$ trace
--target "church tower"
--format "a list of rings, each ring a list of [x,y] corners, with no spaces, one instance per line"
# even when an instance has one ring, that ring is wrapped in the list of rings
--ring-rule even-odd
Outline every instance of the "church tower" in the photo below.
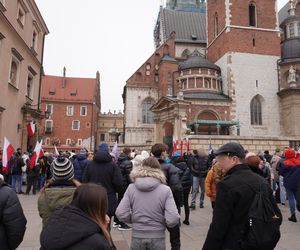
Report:
[[[222,69],[223,92],[232,98],[231,115],[231,120],[239,120],[241,126],[240,129],[241,136],[280,136],[279,111],[279,103],[277,95],[278,87],[278,82],[277,61],[280,56],[280,35],[277,14],[277,0],[207,0],[207,56],[209,60],[217,64]]]
[[[201,12],[205,13],[205,1],[203,0],[167,0],[166,4],[166,8],[169,9],[182,11]]]

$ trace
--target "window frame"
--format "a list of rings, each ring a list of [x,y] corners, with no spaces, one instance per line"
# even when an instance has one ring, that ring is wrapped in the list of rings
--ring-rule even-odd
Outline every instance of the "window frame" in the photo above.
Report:
[[[257,7],[255,3],[256,2],[251,1],[253,2],[250,2],[248,8],[249,22],[249,26],[252,27],[257,27]],[[254,13],[251,12],[255,11],[254,12]],[[250,9],[253,8],[252,10]]]
[[[154,115],[152,111],[150,111],[150,107],[153,106],[154,102],[153,99],[149,98],[148,98],[143,101],[141,107],[142,105],[142,124],[153,124],[154,122]],[[146,111],[145,104],[147,104],[147,109]]]
[[[33,100],[34,94],[34,78],[35,78],[33,74],[29,72],[28,73],[27,78],[26,93],[26,97],[31,98],[29,99]],[[32,84],[30,93],[28,95],[28,83],[30,76],[32,80]]]
[[[101,142],[105,141],[105,133],[100,133],[100,140]],[[103,136],[104,140],[102,140],[102,136]]]
[[[87,106],[80,106],[80,116],[87,116]],[[82,114],[82,108],[85,108],[85,114]]]
[[[9,71],[8,79],[8,83],[17,89],[19,89],[19,79],[20,73],[21,61],[14,55],[12,55],[11,58],[10,66]],[[15,85],[12,81],[11,77],[12,63],[15,63],[17,66],[15,81]]]
[[[295,37],[295,24],[294,23],[290,23],[288,26],[289,32],[289,38],[291,38]]]
[[[51,106],[51,111],[48,113],[53,114],[53,109],[54,105],[49,103],[46,103],[45,110],[46,111],[48,111],[47,106]]]
[[[80,138],[78,139],[77,140],[77,146],[82,146],[82,144],[83,140]],[[80,142],[80,143],[79,144],[79,142]]]
[[[67,105],[66,115],[69,116],[73,116],[74,114],[74,106],[72,105]],[[68,112],[70,107],[71,109],[72,107],[72,111],[70,115]]]
[[[22,28],[25,26],[26,20],[26,11],[25,9],[19,1],[17,12],[17,21]],[[23,14],[21,19],[19,13],[21,12]]]
[[[75,131],[79,131],[80,129],[80,120],[73,120],[72,123],[72,130]],[[77,122],[78,122],[78,129],[74,129],[74,123]]]
[[[46,137],[45,140],[45,145],[50,146],[51,142],[51,138],[50,137]]]
[[[262,116],[263,116],[262,103],[258,96],[254,96],[256,97],[253,97],[250,103],[250,115],[251,125],[256,126],[261,126],[263,125],[263,121]]]
[[[69,146],[70,146],[72,142],[71,138],[67,138],[66,141],[66,145]]]
[[[51,128],[50,132],[54,131],[53,130],[53,120],[51,119],[46,119],[45,122],[45,132],[49,132],[47,130],[48,125],[47,127],[47,124],[49,121],[51,125],[50,128]]]
[[[214,38],[216,38],[219,34],[219,30],[218,26],[219,26],[218,18],[218,14],[216,13],[215,12],[214,19]]]

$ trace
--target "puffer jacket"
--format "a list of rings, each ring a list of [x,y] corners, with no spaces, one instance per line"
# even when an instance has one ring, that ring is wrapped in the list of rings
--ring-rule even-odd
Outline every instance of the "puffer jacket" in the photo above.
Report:
[[[183,190],[188,190],[191,188],[192,182],[192,176],[185,160],[181,157],[173,157],[171,158],[171,162],[178,170],[178,172],[181,183]]]
[[[279,168],[280,176],[281,174],[284,178],[284,184],[285,188],[291,191],[296,192],[298,189],[300,181],[300,160],[297,159],[293,157],[294,158],[291,158],[287,157],[287,159],[279,163]]]
[[[73,198],[74,193],[76,189],[76,188],[72,182],[68,181],[69,182],[56,182],[51,185],[47,188],[45,190],[41,191],[40,197],[38,199],[38,208],[39,214],[42,219],[43,226],[45,226],[47,223],[49,219],[55,211],[56,209],[64,207],[70,204]]]
[[[117,164],[119,167],[121,171],[123,182],[122,180],[123,185],[122,186],[123,190],[126,190],[130,183],[131,183],[130,178],[130,174],[132,170],[133,166],[132,162],[126,154],[122,153],[118,158],[118,160]]]
[[[84,171],[87,166],[89,162],[87,159],[87,156],[83,154],[79,154],[75,159],[73,162],[74,172],[75,179],[81,182],[82,182],[82,178]]]
[[[93,161],[89,162],[89,163],[85,170],[83,177],[83,182],[89,182],[102,185],[107,190],[109,211],[108,212],[109,216],[113,216],[117,205],[117,198],[116,193],[119,193],[122,187],[122,177],[121,172],[118,166],[113,162],[111,157],[109,153],[105,151],[98,151],[94,157]]]
[[[105,238],[99,226],[86,214],[80,209],[74,206],[69,205],[63,209],[58,209],[53,215],[47,224],[43,229],[40,238],[41,250],[106,250],[116,249],[112,246],[110,246],[108,242]]]
[[[173,197],[172,193],[169,187],[165,185],[166,179],[163,172],[159,169],[155,169],[148,167],[137,167],[132,170],[130,175],[132,179],[133,183],[129,185],[116,211],[117,218],[126,223],[132,223],[132,236],[139,238],[164,238],[166,226],[173,228],[175,226],[179,223],[179,215]]]
[[[18,198],[14,190],[13,190],[5,184],[1,183],[0,186],[0,250],[12,250],[17,248],[23,240],[26,228],[27,221],[24,215],[23,210],[20,203]]]
[[[205,189],[206,195],[212,200],[210,201],[215,201],[216,197],[216,185],[222,180],[223,176],[222,170],[220,168],[218,164],[219,163],[215,163],[208,173],[205,180]]]

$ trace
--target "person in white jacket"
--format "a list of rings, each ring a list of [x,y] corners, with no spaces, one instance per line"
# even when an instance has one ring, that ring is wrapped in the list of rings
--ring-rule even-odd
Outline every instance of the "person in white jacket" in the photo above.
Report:
[[[159,162],[153,157],[149,157],[143,161],[143,166],[134,168],[133,169],[130,175],[133,182],[127,189],[122,200],[119,205],[116,211],[116,214],[118,218],[126,223],[132,223],[132,234],[131,249],[138,249],[161,250],[165,250],[165,232],[166,226],[171,228],[177,225],[180,217],[170,188],[166,184],[166,179],[164,174],[160,168]]]

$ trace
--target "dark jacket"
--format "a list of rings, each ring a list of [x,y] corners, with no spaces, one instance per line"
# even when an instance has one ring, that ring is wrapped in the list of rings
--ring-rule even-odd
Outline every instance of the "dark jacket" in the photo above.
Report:
[[[208,157],[206,156],[195,155],[194,158],[195,158],[195,162],[192,166],[191,171],[192,175],[198,177],[206,177],[209,168],[208,163]]]
[[[192,176],[186,162],[185,161],[182,157],[172,157],[171,161],[172,163],[178,170],[179,177],[182,185],[183,190],[188,190],[191,188],[192,182]]]
[[[119,167],[120,168],[123,180],[123,188],[125,191],[131,182],[130,178],[129,176],[132,170],[133,165],[132,164],[131,160],[129,158],[126,154],[122,153],[118,158],[118,160],[117,164]]]
[[[63,209],[56,210],[56,211],[51,218],[48,223],[43,230],[40,237],[41,250],[98,250],[104,250],[113,249],[103,235],[101,230],[99,226],[87,215],[83,211],[76,207],[72,206],[68,206]]]
[[[254,190],[257,190],[260,184],[263,184],[263,191],[269,196],[277,215],[282,219],[281,214],[274,199],[271,188],[264,178],[252,172],[248,166],[242,164],[236,166],[229,170],[225,177],[218,183],[217,188],[216,204],[213,213],[213,218],[203,248],[205,250],[221,250],[225,249],[236,250],[240,249],[239,242],[243,237],[248,220],[248,213],[253,200],[255,196]]]
[[[299,184],[296,196],[296,201],[297,209],[300,213],[300,186]]]
[[[295,192],[297,191],[300,181],[300,165],[287,166],[285,163],[287,162],[285,161],[281,161],[279,164],[279,168],[280,176],[281,174],[284,178],[284,186],[285,188]]]
[[[87,166],[83,175],[83,182],[89,182],[99,184],[106,188],[108,196],[109,209],[108,214],[113,217],[117,204],[117,200],[116,193],[120,192],[122,185],[122,176],[119,167],[113,162],[111,157],[109,153],[102,151],[98,151],[94,157],[93,161],[89,162],[88,166]]]
[[[25,165],[23,160],[21,156],[18,154],[17,153],[13,160],[12,167],[12,174],[15,175],[22,175],[22,167]]]
[[[85,169],[88,164],[87,156],[83,154],[79,154],[75,159],[73,162],[74,171],[74,175],[75,179],[81,182],[82,182],[82,177]]]
[[[25,233],[26,227],[27,222],[22,209],[21,205],[17,196],[14,190],[4,184],[0,185],[0,250],[9,250],[16,249],[23,240],[23,237]]]

